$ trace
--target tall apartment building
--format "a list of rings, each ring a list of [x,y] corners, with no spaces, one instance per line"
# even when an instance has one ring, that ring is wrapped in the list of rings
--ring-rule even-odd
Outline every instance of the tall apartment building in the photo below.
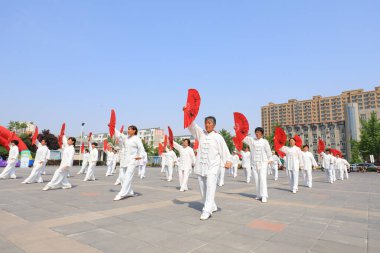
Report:
[[[365,91],[361,89],[346,91],[337,96],[325,97],[319,96],[313,96],[312,99],[300,101],[293,99],[288,100],[288,103],[277,104],[271,103],[261,108],[262,125],[266,133],[270,134],[275,126],[280,125],[284,128],[288,136],[292,136],[296,134],[300,135],[304,142],[309,145],[312,150],[316,153],[318,137],[320,137],[325,141],[327,146],[341,150],[346,157],[351,158],[350,150],[350,139],[358,140],[360,136],[360,128],[359,119],[367,119],[373,110],[380,119],[380,85],[371,91]]]

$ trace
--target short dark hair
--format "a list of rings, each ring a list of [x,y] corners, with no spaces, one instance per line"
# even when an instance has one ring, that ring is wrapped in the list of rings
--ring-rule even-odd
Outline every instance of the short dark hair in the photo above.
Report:
[[[307,147],[308,148],[310,147],[306,144],[307,145],[303,145],[303,148]]]
[[[16,145],[20,144],[19,143],[19,141],[17,140],[11,140],[11,144],[12,143]]]
[[[76,138],[74,137],[69,137],[68,139],[69,141],[71,139],[73,142],[74,147],[76,143]]]
[[[255,128],[255,133],[257,132],[261,132],[264,136],[264,129],[262,127],[259,127]]]
[[[50,142],[49,141],[47,138],[42,138],[41,142],[42,141],[45,141],[46,145],[48,146]]]
[[[191,142],[190,139],[186,138],[187,139],[183,139],[184,142],[185,140],[190,147]]]
[[[98,144],[94,142],[90,144],[93,145],[96,147],[98,146]]]
[[[88,152],[89,152],[89,149],[86,148],[85,151]]]
[[[295,138],[293,137],[289,138],[289,142],[291,140],[294,140],[296,142]]]
[[[132,125],[131,124],[128,128],[128,129],[131,128],[133,130],[135,130],[135,135],[139,134],[138,133],[138,130],[136,126]]]
[[[214,125],[216,125],[216,118],[213,116],[208,116],[205,118],[205,122],[209,120],[213,121]]]

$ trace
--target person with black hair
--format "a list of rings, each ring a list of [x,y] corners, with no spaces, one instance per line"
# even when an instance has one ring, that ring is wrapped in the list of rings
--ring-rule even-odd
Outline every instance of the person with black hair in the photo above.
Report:
[[[43,167],[45,162],[48,158],[47,157],[49,149],[48,149],[47,145],[47,141],[46,139],[42,139],[40,143],[38,139],[37,138],[36,143],[37,149],[34,161],[33,168],[29,177],[25,179],[22,183],[24,184],[37,183],[43,183],[42,174]]]
[[[59,167],[55,172],[52,179],[51,180],[43,189],[45,191],[52,189],[60,188],[65,189],[69,189],[72,187],[68,180],[68,176],[70,168],[72,168],[74,159],[76,138],[72,137],[67,138],[64,134],[62,140],[62,159]]]
[[[148,158],[147,154],[144,149],[144,153],[143,151],[142,156],[140,160],[139,161],[138,177],[141,179],[145,178],[146,169],[147,161],[148,163]]]
[[[119,154],[118,150],[114,149],[113,152],[114,150],[114,158],[113,163],[112,174],[116,174],[116,169],[117,163],[118,163],[120,159],[119,158]]]
[[[204,206],[200,218],[202,220],[208,220],[211,216],[213,212],[217,211],[218,208],[215,202],[215,195],[218,175],[221,167],[231,168],[232,164],[232,158],[224,138],[214,130],[216,125],[216,120],[214,116],[205,117],[205,131],[194,122],[189,125],[188,129],[195,139],[199,140],[199,144],[194,171],[197,175]],[[185,106],[182,110],[186,110]]]
[[[264,134],[264,129],[258,126],[255,130],[255,138],[251,137],[252,136],[247,136],[243,139],[243,143],[249,146],[251,154],[251,162],[252,170],[255,182],[256,195],[256,199],[262,201],[262,203],[266,203],[268,198],[267,181],[268,167],[272,162],[272,155],[269,143],[266,139],[263,138]]]
[[[86,148],[85,151],[84,155],[83,153],[82,165],[80,171],[76,174],[83,174],[87,173],[88,166],[89,164],[89,160],[90,156],[89,149]]]
[[[120,139],[119,145],[121,146],[120,155],[120,166],[121,186],[122,186],[120,192],[115,196],[114,201],[118,201],[126,197],[130,196],[134,196],[134,192],[132,188],[132,183],[135,170],[138,166],[138,162],[142,157],[142,153],[145,152],[143,144],[141,140],[137,135],[138,131],[136,126],[130,125],[127,131],[127,135],[119,132],[118,129],[115,129],[115,136]]]
[[[190,173],[192,168],[195,164],[195,155],[193,150],[190,146],[190,139],[184,139],[181,145],[174,141],[174,148],[179,151],[180,156],[179,161],[179,170],[178,168],[179,177],[180,191],[183,192],[188,190],[188,181]]]
[[[8,178],[12,179],[16,179],[15,168],[16,168],[16,164],[18,160],[19,152],[18,146],[19,142],[18,140],[12,140],[9,145],[10,148],[8,158],[6,167],[0,175],[0,179],[8,179]]]
[[[273,161],[270,165],[270,166],[273,172],[275,182],[276,181],[278,180],[278,170],[280,165],[281,167],[282,163],[279,157],[277,156],[276,151],[272,151],[272,161]]]
[[[113,148],[109,146],[105,153],[106,153],[107,157],[106,163],[107,167],[106,175],[104,176],[112,176],[113,165],[114,163],[114,158],[115,154]]]
[[[333,157],[331,154],[331,153],[330,149],[326,149],[325,152],[321,152],[320,155],[322,158],[322,167],[324,168],[326,175],[327,182],[331,183],[331,185],[334,181],[333,180],[333,175],[332,173],[333,167],[332,163]]]
[[[87,171],[87,172],[83,181],[95,181],[95,169],[98,159],[98,150],[97,148],[98,144],[94,142],[93,142],[89,148],[90,150],[89,161],[89,165]]]
[[[304,145],[303,148],[303,155],[304,165],[303,174],[304,186],[311,188],[312,186],[312,173],[313,167],[317,167],[318,165],[313,155],[309,150],[309,146],[308,145]]]
[[[48,162],[49,158],[50,160],[50,155],[51,153],[49,147],[49,143],[47,139],[46,141],[47,151],[46,158],[44,162],[42,167],[41,172],[42,175],[46,175],[46,166]]]
[[[165,158],[166,174],[166,178],[168,182],[171,182],[173,178],[173,169],[178,160],[178,159],[175,153],[171,147],[169,148],[171,149],[166,148],[166,152],[164,153],[166,157]]]
[[[246,146],[244,150],[240,151],[240,153],[242,157],[242,168],[245,170],[246,180],[247,183],[250,183],[251,178],[252,174],[251,159],[251,154],[248,146]]]
[[[295,145],[297,141],[293,138],[289,138],[289,147],[285,146],[281,147],[280,151],[286,154],[286,167],[288,171],[288,173],[290,189],[294,194],[297,193],[298,189],[299,170],[304,168],[304,164],[303,155],[301,149]]]

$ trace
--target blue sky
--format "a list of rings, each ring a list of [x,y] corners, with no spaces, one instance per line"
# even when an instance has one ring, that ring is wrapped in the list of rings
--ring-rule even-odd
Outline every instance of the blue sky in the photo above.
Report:
[[[110,1],[90,0],[50,0],[20,1],[0,1],[0,89],[2,95],[0,125],[6,125],[11,120],[28,120],[36,122],[40,129],[49,129],[57,133],[62,122],[66,122],[68,134],[79,135],[81,122],[86,122],[86,131],[101,132],[106,131],[111,108],[117,109],[117,126],[135,124],[140,128],[172,126],[175,135],[184,134],[182,106],[186,103],[187,88],[198,88],[202,98],[201,108],[197,121],[202,124],[204,116],[215,115],[217,119],[217,127],[232,130],[234,110],[244,113],[250,121],[251,129],[260,125],[260,107],[271,101],[278,103],[285,102],[290,98],[307,99],[319,94],[325,96],[336,95],[345,90],[361,88],[368,90],[380,85],[379,59],[380,23],[380,1],[303,1],[273,1],[159,0]]]

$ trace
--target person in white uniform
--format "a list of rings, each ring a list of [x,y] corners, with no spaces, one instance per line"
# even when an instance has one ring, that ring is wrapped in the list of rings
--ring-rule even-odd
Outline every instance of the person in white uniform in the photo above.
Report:
[[[138,130],[136,126],[132,125],[128,126],[127,135],[122,134],[115,128],[115,133],[116,137],[121,139],[120,146],[121,144],[120,157],[120,170],[123,176],[121,180],[121,189],[119,193],[115,196],[114,201],[118,201],[126,197],[134,196],[134,192],[132,188],[133,177],[135,172],[136,167],[138,167],[138,162],[142,157],[142,156],[145,151],[141,139],[137,136]]]
[[[289,141],[290,146],[289,147],[285,146],[281,147],[280,150],[281,151],[286,154],[286,167],[288,171],[289,183],[292,193],[297,193],[298,189],[299,169],[303,169],[304,165],[303,156],[301,149],[294,144],[296,144],[296,140],[294,138],[290,138]]]
[[[215,195],[218,171],[223,167],[230,168],[232,167],[232,157],[229,151],[226,143],[223,137],[215,131],[216,120],[214,116],[205,117],[205,131],[194,122],[191,123],[188,128],[194,138],[199,140],[199,146],[194,171],[197,175],[204,206],[202,212],[200,219],[202,220],[206,220],[210,218],[213,212],[217,211],[217,206],[215,202]]]
[[[303,148],[303,157],[304,163],[303,174],[304,186],[311,188],[312,188],[312,172],[313,168],[317,167],[318,165],[315,159],[313,154],[309,151],[309,147],[308,145],[304,145]]]
[[[62,138],[62,159],[59,167],[55,172],[52,179],[51,180],[43,189],[45,191],[56,188],[69,189],[72,187],[67,178],[70,169],[73,165],[73,162],[75,151],[74,147],[76,142],[76,138],[72,137],[71,137],[67,139],[65,135]]]
[[[329,149],[327,149],[326,152],[321,152],[322,162],[322,166],[324,169],[326,173],[327,182],[331,183],[331,185],[334,181],[333,180],[332,169],[333,171],[332,162],[332,156]]]
[[[165,159],[166,173],[166,177],[167,181],[171,182],[173,177],[173,169],[175,165],[178,160],[176,155],[174,151],[173,151],[171,147],[169,148],[171,149],[166,148]]]
[[[95,169],[98,159],[98,150],[97,148],[98,144],[94,142],[93,142],[90,147],[89,165],[87,171],[87,172],[83,181],[94,181],[96,180],[95,175]]]
[[[90,156],[89,149],[85,149],[85,153],[83,155],[82,165],[80,171],[76,174],[83,174],[87,173],[87,169],[89,164],[89,158]]]
[[[337,159],[331,152],[330,156],[331,154],[331,172],[333,180],[333,182],[335,182],[337,178],[336,171],[337,173]]]
[[[17,178],[15,172],[16,164],[18,160],[19,152],[18,146],[19,142],[18,140],[12,140],[9,145],[10,148],[7,161],[7,164],[5,168],[1,174],[0,175],[0,179],[6,179],[10,178],[11,179],[15,179]]]
[[[42,175],[46,175],[46,168],[49,158],[50,160],[50,153],[51,155],[49,147],[47,151],[46,159],[43,164],[41,172]]]
[[[174,148],[178,151],[180,155],[179,162],[179,171],[178,169],[179,177],[180,190],[181,192],[189,190],[188,189],[188,181],[191,169],[195,164],[195,155],[193,150],[190,146],[190,139],[184,139],[181,145],[176,142],[174,142]]]
[[[283,165],[282,164],[281,160],[277,155],[275,151],[272,151],[272,161],[273,161],[270,166],[272,169],[274,177],[274,180],[277,181],[278,179],[278,172],[279,166]]]
[[[256,199],[260,200],[264,203],[266,203],[268,198],[267,181],[268,167],[272,162],[272,154],[269,143],[266,139],[263,138],[264,134],[264,129],[258,126],[255,130],[255,138],[248,136],[244,138],[243,142],[249,146],[251,154],[251,165],[254,178],[255,182],[256,195]]]
[[[251,178],[252,174],[251,159],[251,154],[249,150],[249,149],[248,145],[243,152],[242,150],[240,153],[242,157],[242,168],[245,170],[246,180],[247,183],[250,183]]]
[[[114,149],[114,159],[113,163],[112,174],[116,174],[116,170],[117,162],[118,164],[120,160],[119,157],[119,153],[117,149]]]
[[[112,176],[112,173],[114,161],[115,160],[114,158],[115,154],[113,149],[111,148],[113,147],[108,147],[108,150],[106,152],[107,158],[106,163],[107,167],[106,176]]]
[[[233,152],[232,163],[233,163],[231,171],[232,176],[235,178],[237,177],[237,173],[240,160],[239,156],[238,156],[236,151]]]
[[[339,173],[339,178],[340,180],[344,180],[344,175],[346,175],[346,179],[348,179],[348,169],[350,168],[350,164],[343,158],[338,154],[337,153],[336,158],[337,158],[336,165],[338,169]]]
[[[49,149],[48,149],[47,145],[47,141],[46,139],[42,139],[40,143],[37,138],[36,142],[36,146],[38,147],[34,161],[33,168],[29,177],[25,179],[22,183],[24,184],[37,183],[43,183],[42,174],[42,170],[45,162],[48,158],[47,157]]]
[[[145,178],[146,168],[147,163],[148,161],[148,157],[146,152],[144,151],[142,154],[142,156],[140,160],[139,161],[139,166],[138,177],[141,179]]]

